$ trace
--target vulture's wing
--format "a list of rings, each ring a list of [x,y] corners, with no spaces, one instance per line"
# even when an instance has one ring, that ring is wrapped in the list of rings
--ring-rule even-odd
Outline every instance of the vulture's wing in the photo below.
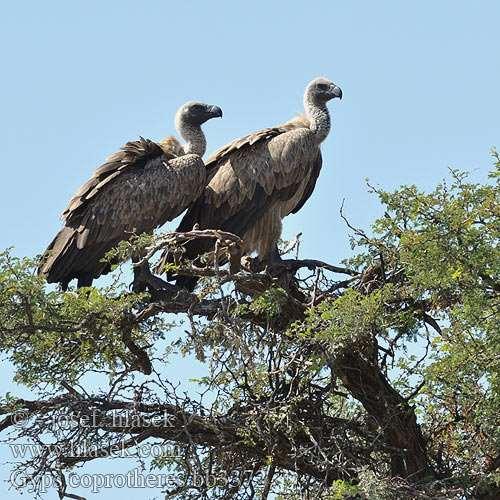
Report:
[[[313,138],[306,118],[300,117],[281,126],[265,129],[236,140],[215,152],[207,162],[209,181],[202,195],[187,212],[180,224],[178,231],[188,231],[197,223],[203,228],[217,228],[242,236],[265,211],[276,202],[288,200],[293,197],[306,178],[308,182],[305,192],[306,196],[301,198],[297,206],[303,204],[312,191],[315,181],[308,176],[317,177],[322,162],[318,158],[318,150],[312,142]],[[189,258],[201,253],[206,249],[192,245],[186,248]]]
[[[104,164],[98,167],[90,179],[80,187],[76,194],[71,199],[66,209],[62,212],[61,216],[63,220],[67,220],[78,215],[89,201],[97,195],[108,184],[114,179],[119,176],[144,167],[145,163],[149,160],[162,156],[165,152],[160,145],[150,140],[141,137],[139,140],[127,142],[120,150],[109,157]],[[168,160],[176,156],[172,153],[164,159]]]
[[[80,274],[87,273],[97,276],[106,271],[100,259],[121,240],[129,239],[132,235],[150,231],[177,216],[198,197],[205,185],[206,172],[200,156],[190,154],[176,157],[154,142],[142,139],[127,143],[121,150],[110,157],[78,191],[63,214],[65,225],[44,254],[39,272],[47,275],[49,281],[67,281]]]
[[[300,115],[281,125],[260,130],[247,135],[241,138],[236,139],[216,150],[206,162],[207,170],[212,177],[220,164],[220,160],[235,151],[247,148],[262,141],[268,140],[281,134],[298,128],[309,128],[309,121],[304,115]]]
[[[322,159],[321,150],[318,150],[318,153],[316,157],[312,162],[312,167],[310,176],[302,197],[295,207],[291,212],[295,214],[300,210],[311,196],[314,189],[322,167]]]

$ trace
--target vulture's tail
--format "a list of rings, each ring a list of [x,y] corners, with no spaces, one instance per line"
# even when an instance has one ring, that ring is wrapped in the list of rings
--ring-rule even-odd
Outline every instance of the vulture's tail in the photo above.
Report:
[[[65,282],[65,278],[71,265],[73,259],[69,258],[72,255],[70,251],[68,256],[68,251],[71,247],[75,231],[71,228],[65,227],[60,230],[42,255],[38,270],[38,275],[43,275],[49,283]]]
[[[96,245],[92,247],[79,249],[77,245],[77,231],[73,228],[65,226],[58,233],[52,241],[42,256],[38,269],[38,274],[45,276],[48,283],[60,283],[65,291],[69,282],[75,278],[79,280],[79,286],[89,286],[94,278],[111,270],[111,264],[99,261],[111,247],[107,244]]]

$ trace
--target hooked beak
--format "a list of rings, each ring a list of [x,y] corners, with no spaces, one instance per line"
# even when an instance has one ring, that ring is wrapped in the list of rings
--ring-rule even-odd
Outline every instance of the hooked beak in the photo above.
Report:
[[[220,107],[214,105],[210,107],[210,114],[212,118],[218,117],[222,119],[223,113]]]
[[[333,98],[337,98],[342,99],[343,94],[341,88],[335,85],[334,85],[333,84],[332,91]]]

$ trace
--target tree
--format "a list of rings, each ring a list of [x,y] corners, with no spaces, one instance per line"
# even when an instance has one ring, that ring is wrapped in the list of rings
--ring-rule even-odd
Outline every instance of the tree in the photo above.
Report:
[[[35,261],[3,252],[0,262],[0,349],[16,368],[16,380],[39,395],[31,401],[8,394],[2,399],[0,429],[9,443],[30,440],[38,451],[13,466],[36,491],[42,477],[52,476],[62,497],[76,498],[67,486],[67,473],[82,463],[126,451],[133,455],[144,442],[170,446],[152,460],[151,467],[172,473],[173,483],[164,485],[169,495],[176,498],[400,498],[498,498],[499,490],[499,331],[499,155],[494,153],[494,166],[485,184],[472,183],[466,174],[451,170],[451,179],[427,193],[408,185],[390,193],[368,185],[386,210],[368,232],[355,227],[341,214],[352,235],[353,256],[339,267],[315,260],[287,259],[280,267],[258,273],[238,266],[240,239],[219,231],[197,231],[138,237],[134,242],[122,244],[116,251],[123,259],[140,246],[151,260],[166,247],[174,257],[169,273],[203,278],[196,294],[175,287],[155,294],[130,294],[120,274],[109,286],[62,292],[50,289],[34,272]],[[207,366],[207,375],[197,380],[202,395],[184,393],[162,373],[162,366],[176,353],[191,354]],[[213,254],[202,268],[182,259],[182,244],[190,238],[213,238],[217,256],[228,254],[231,267],[219,266]],[[175,320],[184,316],[189,327],[184,335],[174,335]]]

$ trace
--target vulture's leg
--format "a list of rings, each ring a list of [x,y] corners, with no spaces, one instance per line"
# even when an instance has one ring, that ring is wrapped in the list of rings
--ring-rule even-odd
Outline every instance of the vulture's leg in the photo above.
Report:
[[[78,278],[77,287],[79,288],[92,286],[93,278],[91,273],[82,273]]]
[[[198,278],[196,277],[184,276],[180,276],[176,278],[176,288],[178,287],[183,288],[189,292],[193,292],[198,282]]]
[[[272,248],[268,254],[267,259],[268,265],[273,266],[277,266],[282,265],[283,261],[280,254],[277,244],[274,244]]]
[[[270,275],[277,279],[279,284],[293,297],[297,300],[304,302],[307,298],[299,288],[293,273],[286,263],[290,261],[282,259],[276,243],[273,248],[269,253],[267,270]]]
[[[150,269],[149,264],[147,261],[141,263],[139,258],[133,260],[134,279],[132,285],[132,290],[135,292],[142,292],[147,289],[151,291],[176,289],[175,287],[152,273]]]
[[[278,248],[275,243],[268,252],[263,255],[259,255],[253,258],[250,256],[246,255],[241,258],[241,263],[242,267],[251,272],[260,272],[266,270],[266,269],[271,271],[278,269],[282,267],[284,262],[279,252]]]
[[[271,271],[279,270],[283,265],[283,260],[281,257],[277,244],[273,244],[270,250],[262,257],[258,258],[261,270],[268,269],[266,270]]]

